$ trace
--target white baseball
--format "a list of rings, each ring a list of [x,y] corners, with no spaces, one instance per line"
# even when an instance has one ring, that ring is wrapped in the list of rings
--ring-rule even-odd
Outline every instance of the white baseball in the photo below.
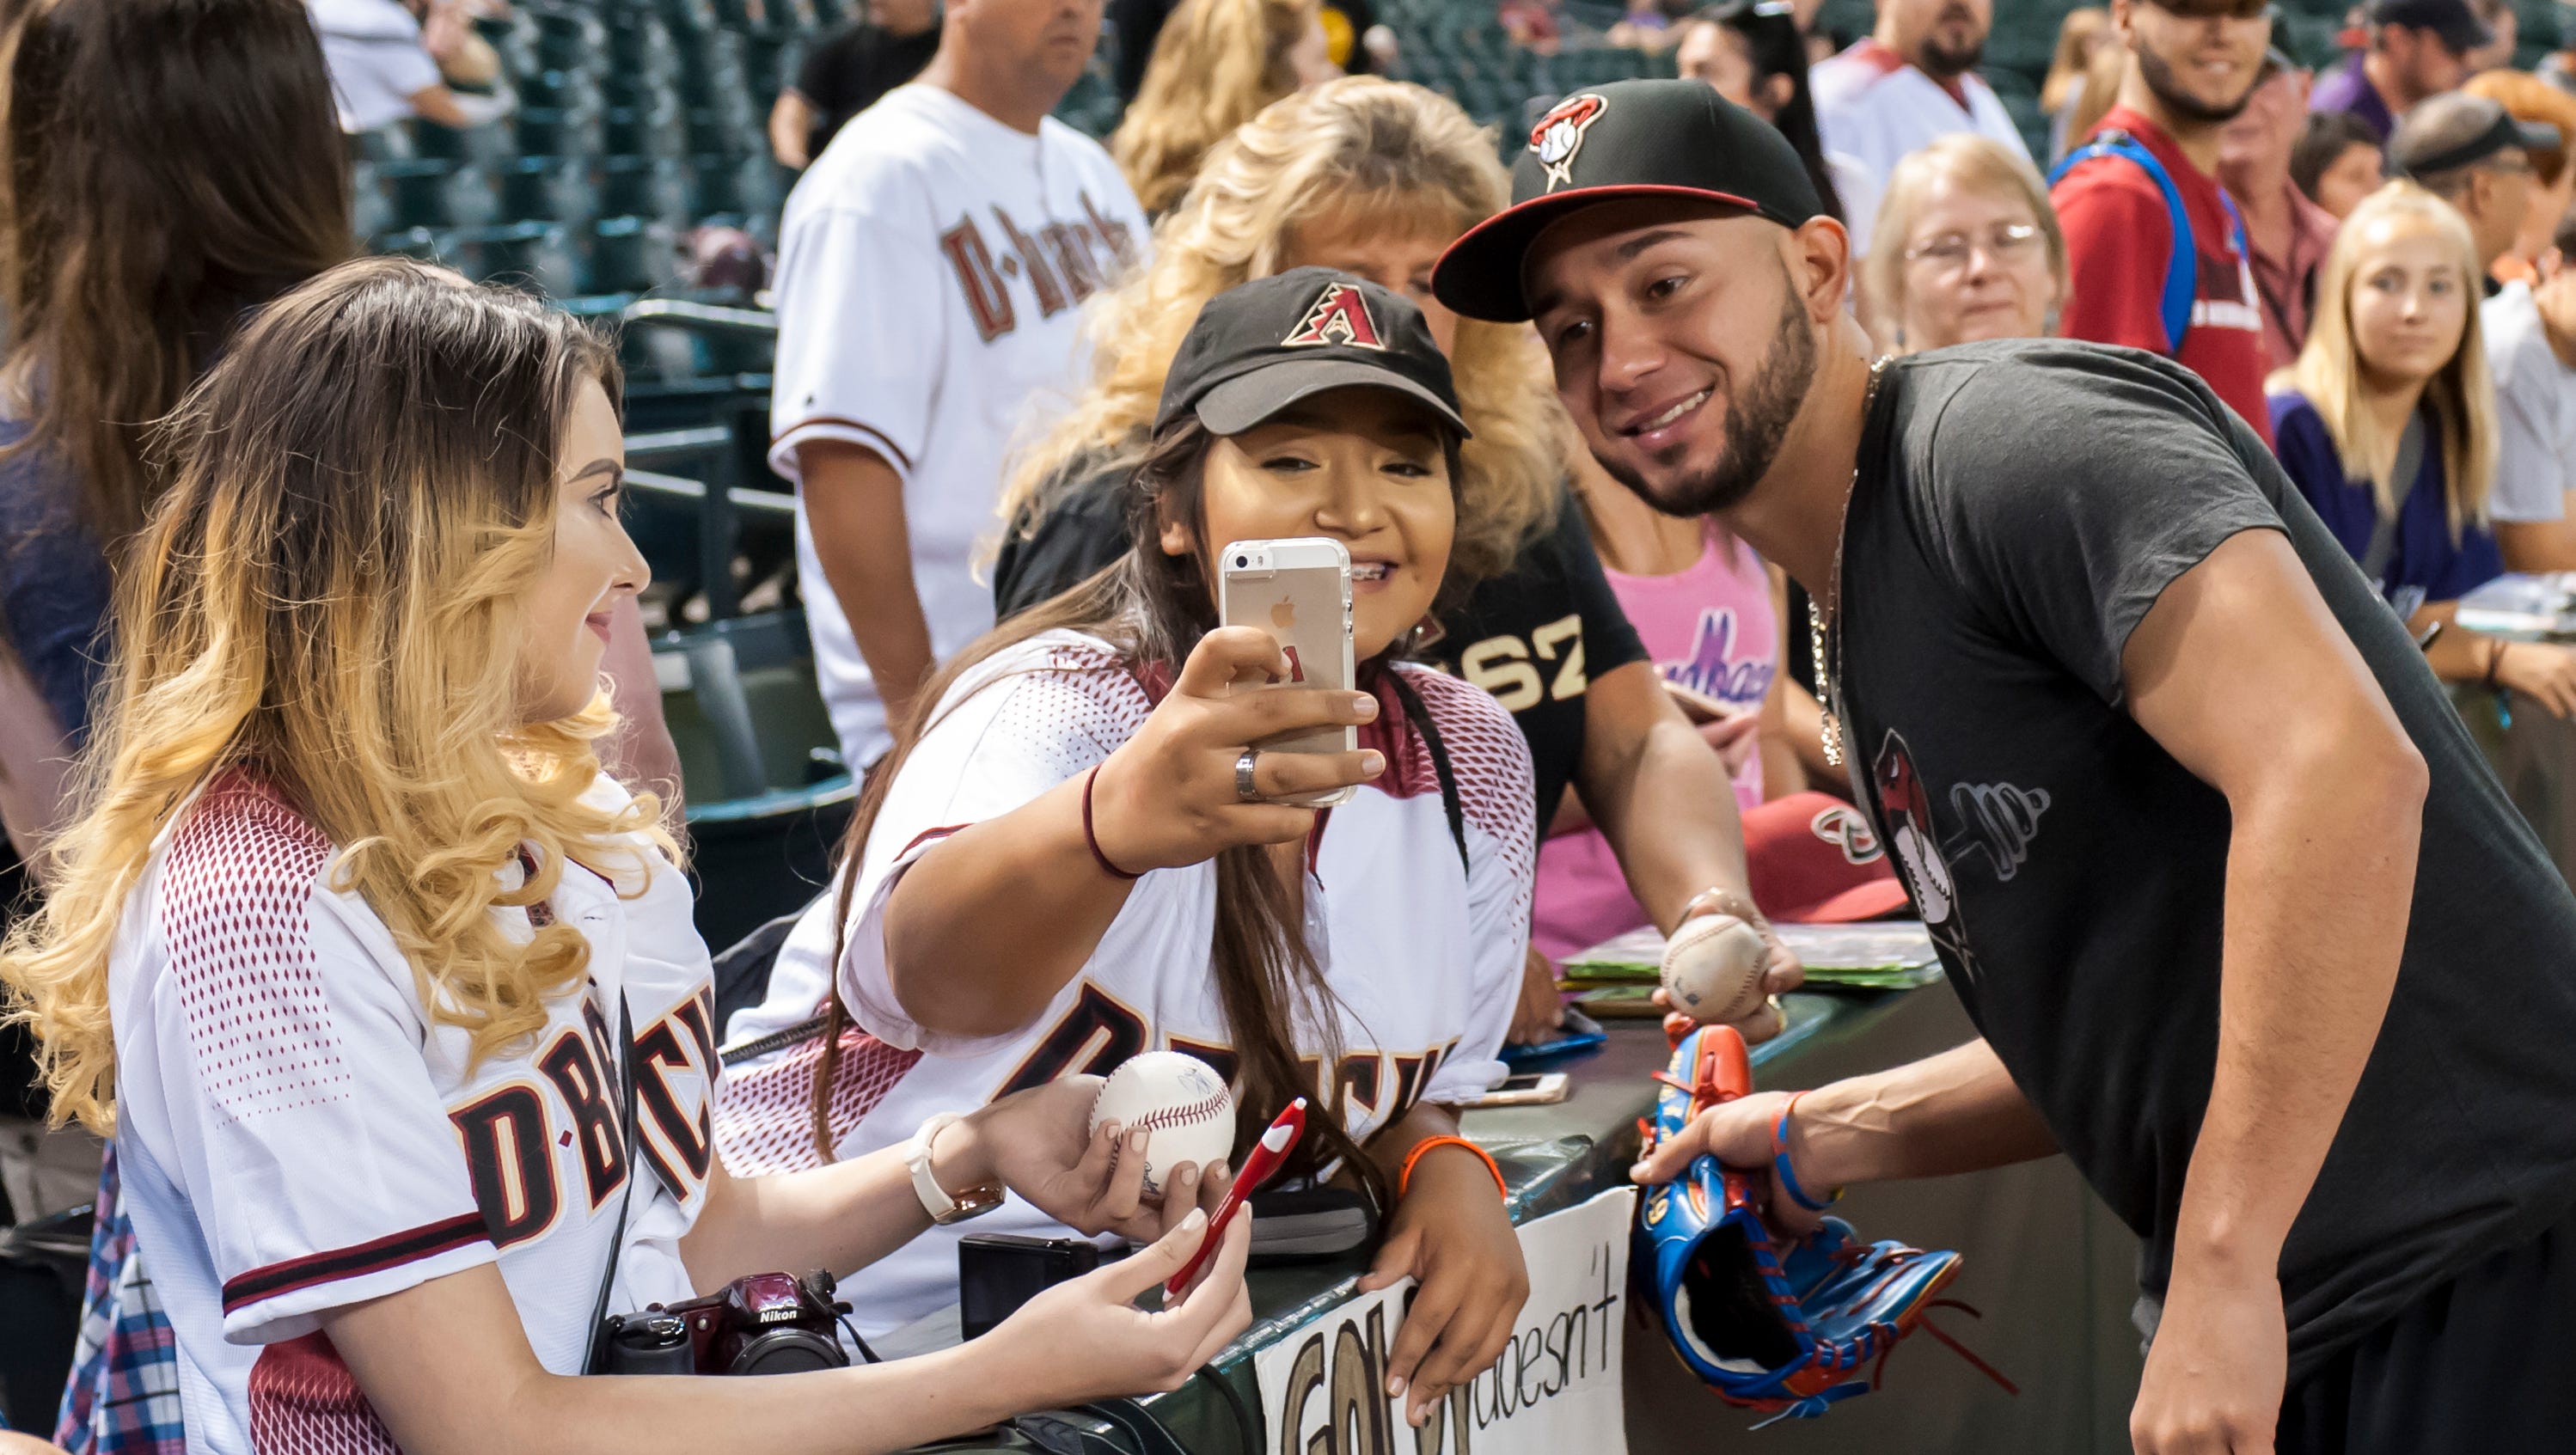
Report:
[[[1235,1106],[1224,1079],[1206,1063],[1185,1054],[1169,1051],[1140,1053],[1122,1064],[1105,1080],[1090,1118],[1094,1133],[1106,1121],[1117,1121],[1126,1129],[1147,1128],[1143,1190],[1147,1198],[1161,1198],[1166,1178],[1183,1165],[1209,1163],[1230,1158],[1235,1134]]]
[[[1661,967],[1661,984],[1676,1007],[1703,1023],[1734,1022],[1751,1015],[1764,1002],[1763,973],[1768,946],[1757,930],[1739,918],[1725,914],[1706,914],[1683,923],[1669,939]]]

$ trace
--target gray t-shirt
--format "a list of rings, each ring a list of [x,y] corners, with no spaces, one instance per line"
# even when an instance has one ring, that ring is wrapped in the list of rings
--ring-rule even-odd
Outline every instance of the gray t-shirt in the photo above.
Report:
[[[2231,818],[2225,798],[2182,766],[2128,715],[2121,667],[2126,641],[2167,586],[2240,531],[2284,534],[2430,768],[2412,912],[2390,1009],[2343,1121],[2281,1255],[2293,1379],[2485,1252],[2531,1237],[2576,1202],[2576,900],[2500,788],[2419,650],[2249,427],[2188,370],[2137,350],[2018,339],[1933,351],[1894,364],[1867,423],[1843,557],[1843,700],[1856,780],[1967,1010],[2076,1166],[2147,1244],[2142,1283],[2163,1294],[2186,1172],[2214,1073]],[[2248,711],[2286,721],[2302,704],[2260,694]]]
[[[2490,517],[2499,522],[2552,522],[2564,517],[2565,492],[2576,488],[2576,370],[2569,370],[2551,347],[2529,287],[2519,282],[2508,285],[2481,305],[2481,330],[2496,391],[2500,432],[2496,473],[2489,504]]]

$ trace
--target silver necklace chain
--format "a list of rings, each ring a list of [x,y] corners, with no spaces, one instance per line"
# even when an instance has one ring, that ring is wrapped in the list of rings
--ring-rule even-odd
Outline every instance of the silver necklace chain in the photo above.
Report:
[[[1820,747],[1827,765],[1837,767],[1844,765],[1844,738],[1840,709],[1840,695],[1833,670],[1829,669],[1829,636],[1832,644],[1831,661],[1837,669],[1841,658],[1839,632],[1841,621],[1839,582],[1852,497],[1856,492],[1862,460],[1856,447],[1855,463],[1838,519],[1826,593],[1822,601],[1811,595],[1808,602],[1811,660],[1820,706]],[[1872,405],[1891,355],[1873,362],[1864,396],[1862,419],[1864,435]],[[1827,621],[1828,604],[1832,610],[1833,626],[1829,632]]]

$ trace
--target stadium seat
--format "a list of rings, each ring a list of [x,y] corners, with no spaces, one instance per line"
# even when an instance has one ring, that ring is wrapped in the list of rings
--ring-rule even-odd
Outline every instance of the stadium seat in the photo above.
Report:
[[[683,162],[667,157],[618,156],[605,159],[599,164],[598,213],[607,216],[639,216],[686,226],[703,210],[698,206],[693,171]]]
[[[551,297],[567,297],[581,290],[582,262],[570,230],[556,223],[527,222],[479,228],[456,229],[438,235],[434,241],[439,260],[476,280],[525,287]]]
[[[608,109],[603,116],[602,142],[608,155],[622,157],[670,158],[686,155],[691,137],[689,120],[675,104],[655,107],[624,107]]]
[[[549,156],[524,156],[504,165],[495,171],[501,200],[500,221],[553,221],[584,224],[602,213],[600,180],[593,175],[591,164],[578,159]]]
[[[599,111],[607,105],[600,81],[583,72],[559,70],[543,71],[517,87],[521,104],[528,106],[583,111]]]
[[[601,154],[604,150],[604,131],[601,112],[527,107],[515,117],[518,154],[576,156]]]
[[[354,236],[364,240],[393,227],[393,207],[377,176],[377,163],[361,159],[352,164],[352,204],[351,229]]]
[[[642,293],[677,282],[679,270],[675,247],[676,231],[667,223],[638,216],[606,217],[590,225],[588,265],[580,291],[592,295]]]

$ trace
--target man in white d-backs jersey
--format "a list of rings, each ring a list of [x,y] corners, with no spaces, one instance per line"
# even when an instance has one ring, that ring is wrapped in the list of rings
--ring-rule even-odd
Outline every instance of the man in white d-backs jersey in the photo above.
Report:
[[[993,624],[991,592],[969,575],[975,542],[991,528],[1004,454],[1030,413],[1068,397],[1077,374],[1078,305],[1143,260],[1148,228],[1129,188],[1102,147],[1047,115],[1083,71],[1100,31],[1101,0],[949,0],[938,51],[917,82],[897,88],[843,127],[793,190],[785,211],[777,285],[780,331],[774,379],[770,465],[798,485],[797,553],[820,686],[849,767],[860,770],[890,745],[889,729],[932,666]]]
[[[1883,0],[1873,34],[1811,69],[1810,87],[1822,139],[1828,151],[1849,154],[1883,184],[1900,159],[1941,136],[1967,131],[1988,137],[2026,159],[2027,145],[1994,91],[1976,72],[1992,22],[1992,0]]]

